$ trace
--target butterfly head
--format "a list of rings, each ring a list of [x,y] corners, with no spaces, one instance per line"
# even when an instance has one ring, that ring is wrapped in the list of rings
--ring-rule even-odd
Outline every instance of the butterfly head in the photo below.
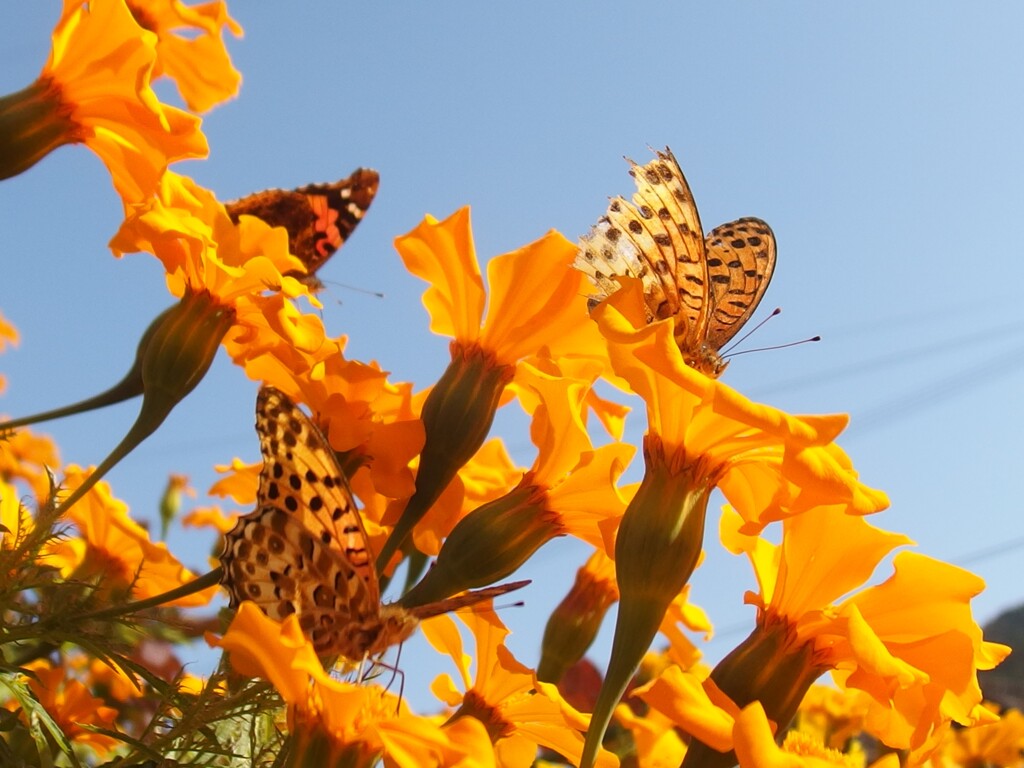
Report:
[[[685,360],[686,364],[703,374],[711,378],[718,378],[724,371],[728,365],[729,361],[724,359],[712,346],[705,343],[700,345],[694,354],[685,354]]]

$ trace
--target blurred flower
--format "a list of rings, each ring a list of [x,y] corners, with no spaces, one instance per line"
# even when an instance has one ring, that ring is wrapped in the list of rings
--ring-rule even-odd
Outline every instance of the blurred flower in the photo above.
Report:
[[[742,710],[737,717],[734,733],[736,752],[740,768],[764,768],[768,766],[779,768],[862,768],[863,759],[856,755],[846,755],[812,740],[798,733],[790,734],[780,748],[777,744],[769,721],[759,703],[755,702]],[[897,768],[899,761],[895,761],[891,768]]]
[[[169,526],[180,513],[183,493],[194,498],[196,494],[195,490],[189,484],[188,476],[171,473],[168,478],[168,482],[160,501],[159,511],[161,526],[161,539],[166,539]]]
[[[15,346],[19,343],[19,335],[15,326],[6,320],[0,312],[0,353],[5,352],[8,343]],[[6,379],[0,374],[0,394],[6,389]],[[2,429],[2,424],[0,424],[0,429]]]
[[[1002,713],[997,722],[983,723],[967,728],[950,730],[939,748],[930,760],[930,765],[938,767],[949,765],[970,767],[979,766],[1021,766],[1024,747],[1024,717],[1019,710],[1013,709]]]
[[[47,468],[59,467],[61,463],[56,445],[49,436],[37,435],[26,429],[20,429],[15,432],[3,434],[0,440],[0,477],[8,482],[21,480],[28,484],[34,496],[42,503],[50,494],[50,476]],[[4,427],[0,423],[0,431]]]
[[[52,543],[47,550],[46,562],[60,569],[64,578],[99,579],[99,586],[107,592],[130,591],[133,599],[143,599],[159,595],[190,582],[196,577],[171,555],[165,544],[151,542],[146,531],[129,517],[127,506],[112,496],[109,484],[100,481],[75,504],[68,509],[67,516],[80,532],[81,538],[70,538]],[[182,607],[206,605],[217,591],[215,586],[194,594],[180,598],[169,604]],[[75,490],[88,476],[86,470],[70,464],[66,469],[64,485],[68,490]]]
[[[64,11],[54,31],[50,56],[37,81],[23,91],[0,99],[0,179],[24,172],[55,148],[67,143],[84,143],[100,156],[110,171],[115,187],[127,205],[152,195],[169,163],[179,159],[205,157],[208,148],[197,117],[160,103],[150,86],[157,38],[136,23],[123,0],[66,0]]]
[[[75,743],[89,747],[99,756],[104,756],[121,743],[112,736],[97,732],[93,728],[116,730],[117,711],[103,704],[102,700],[93,696],[82,682],[66,676],[66,670],[60,667],[53,667],[47,660],[36,660],[25,665],[25,669],[32,673],[27,678],[28,685],[35,697],[46,710],[68,738]]]
[[[478,606],[471,612],[459,615],[460,620],[472,631],[476,647],[477,671],[474,679],[470,672],[471,656],[464,652],[462,637],[453,620],[445,615],[422,622],[420,626],[428,640],[438,651],[451,656],[461,679],[462,691],[447,673],[437,677],[431,687],[435,695],[448,706],[456,708],[450,722],[469,717],[483,722],[492,741],[499,767],[530,766],[536,758],[538,745],[553,750],[577,765],[583,744],[580,733],[588,727],[588,720],[564,701],[554,686],[537,680],[532,671],[516,660],[503,644],[509,632],[493,611]],[[615,756],[601,751],[597,764],[603,768],[618,765]]]
[[[242,675],[265,678],[276,688],[288,706],[290,728],[296,741],[293,765],[354,766],[372,766],[383,756],[388,764],[413,768],[431,765],[454,765],[472,756],[486,766],[488,761],[480,749],[490,747],[477,730],[439,727],[432,720],[412,714],[403,701],[376,685],[356,685],[334,679],[324,670],[311,645],[304,636],[294,615],[281,624],[268,618],[252,603],[247,601],[242,603],[224,638],[206,637],[209,643],[226,651],[234,668]]]
[[[182,525],[189,527],[211,527],[223,534],[234,528],[238,514],[228,516],[223,513],[218,506],[196,508],[182,518]]]

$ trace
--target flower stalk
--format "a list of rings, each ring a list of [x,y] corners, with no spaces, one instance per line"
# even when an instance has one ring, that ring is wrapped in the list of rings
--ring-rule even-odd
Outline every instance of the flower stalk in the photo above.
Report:
[[[221,341],[233,323],[234,313],[217,302],[210,294],[187,291],[179,303],[161,315],[154,327],[150,328],[151,335],[142,355],[141,376],[143,387],[143,402],[137,419],[121,442],[78,488],[61,503],[59,509],[62,514],[89,491],[106,473],[159,427],[177,404],[192,391],[209,369]]]
[[[672,451],[656,436],[649,434],[644,439],[645,477],[624,514],[616,539],[615,556],[620,602],[608,666],[587,734],[581,765],[585,768],[592,766],[614,710],[653,639],[670,604],[686,584],[698,562],[702,546],[707,504],[713,484],[705,475],[701,462],[688,466],[682,451]]]

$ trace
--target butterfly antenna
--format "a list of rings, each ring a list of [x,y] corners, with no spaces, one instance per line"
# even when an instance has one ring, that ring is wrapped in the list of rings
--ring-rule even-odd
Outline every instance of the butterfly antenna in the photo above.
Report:
[[[385,298],[384,292],[372,290],[349,284],[336,281],[331,281],[323,280],[322,283],[326,285],[336,286],[342,288],[355,292],[375,297],[381,299]]]
[[[770,320],[780,314],[782,310],[781,307],[776,307],[770,314],[751,329],[721,352],[722,357],[731,354],[731,350],[743,342],[763,326]]]
[[[733,358],[740,355],[749,353],[783,349],[809,343],[821,341],[821,336],[817,335],[806,339],[783,344],[744,350],[737,352],[729,353],[728,357]]]

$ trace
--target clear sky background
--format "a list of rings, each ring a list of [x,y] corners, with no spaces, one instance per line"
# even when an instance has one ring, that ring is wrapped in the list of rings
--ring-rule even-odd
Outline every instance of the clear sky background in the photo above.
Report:
[[[1021,134],[1024,6],[1013,4],[856,3],[347,3],[306,0],[300,3],[234,2],[230,7],[246,34],[229,47],[244,80],[239,98],[205,117],[210,159],[176,166],[226,200],[269,187],[338,179],[363,165],[381,172],[381,190],[366,220],[319,276],[387,294],[383,300],[337,286],[324,295],[327,331],[350,334],[350,357],[377,360],[397,379],[428,387],[448,364],[447,340],[430,335],[419,282],[404,271],[391,242],[430,213],[440,218],[469,203],[481,260],[511,250],[555,227],[574,241],[604,212],[608,197],[634,191],[623,155],[647,163],[649,147],[672,147],[690,182],[706,229],[742,215],[768,220],[779,239],[778,268],[759,317],[779,305],[784,311],[748,343],[759,347],[821,334],[823,342],[738,358],[724,381],[753,398],[796,413],[849,412],[852,424],[840,440],[866,483],[885,490],[894,502],[873,524],[911,536],[921,552],[970,568],[989,584],[973,605],[982,622],[1021,602],[1022,504],[1014,478],[1021,477],[1024,369],[1024,268],[1018,236],[1024,200]],[[22,332],[21,346],[0,358],[8,383],[0,410],[14,416],[62,405],[103,390],[122,376],[148,323],[170,303],[158,260],[142,254],[115,260],[105,246],[121,221],[121,208],[102,163],[84,147],[65,147],[22,176],[0,183],[3,235],[0,309]],[[107,478],[138,520],[153,520],[169,472],[186,473],[202,495],[215,478],[213,464],[259,458],[252,416],[256,387],[221,354],[208,376],[161,428]],[[713,662],[743,639],[755,618],[741,597],[754,584],[746,561],[726,554],[716,540],[718,503],[712,500],[706,562],[695,574],[693,600],[709,612],[718,632],[704,650]],[[521,594],[527,607],[504,611],[515,653],[532,666],[546,616],[568,588],[587,548],[561,539],[544,547],[520,575],[536,580]],[[46,59],[58,2],[6,3],[0,13],[0,89],[7,94],[32,82]],[[120,440],[137,413],[138,401],[44,426],[58,440],[64,461],[95,465]],[[528,467],[534,456],[524,421],[510,412],[495,424],[517,462]],[[169,545],[189,565],[202,571],[211,541],[176,530]],[[408,694],[416,704],[418,652],[415,642],[402,653]],[[629,422],[627,438],[637,445],[646,425],[641,407]],[[611,616],[592,655],[602,665],[610,642]]]

